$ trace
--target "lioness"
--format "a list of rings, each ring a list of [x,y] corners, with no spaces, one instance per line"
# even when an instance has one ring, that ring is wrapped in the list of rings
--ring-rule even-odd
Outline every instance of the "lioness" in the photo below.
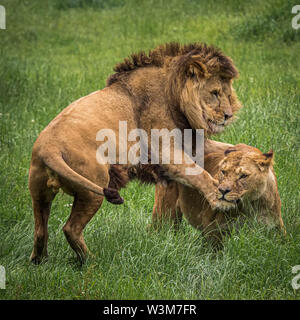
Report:
[[[205,198],[193,189],[176,182],[172,182],[166,187],[160,184],[156,185],[155,196],[155,202],[153,210],[152,223],[154,227],[158,227],[164,219],[171,220],[177,228],[181,220],[183,214],[192,226],[203,231],[208,237],[213,238],[219,242],[222,237],[237,220],[251,215],[257,212],[259,220],[269,225],[275,225],[280,227],[285,234],[285,230],[281,215],[281,203],[277,187],[277,182],[273,168],[273,152],[263,153],[256,148],[243,144],[239,144],[228,148],[228,145],[224,145],[223,151],[214,152],[208,153],[205,157],[205,168],[214,178],[218,179],[220,183],[218,189],[219,209],[213,210]]]
[[[47,246],[48,234],[47,227],[51,204],[60,187],[67,193],[74,196],[71,214],[63,229],[65,236],[81,261],[85,260],[88,250],[83,238],[83,229],[100,207],[105,196],[108,201],[117,204],[124,202],[116,190],[109,188],[111,164],[100,164],[96,159],[96,151],[102,143],[95,140],[100,129],[108,129],[119,135],[119,121],[127,121],[127,130],[142,129],[150,136],[153,128],[160,129],[164,128],[170,131],[174,129],[205,129],[206,136],[221,132],[233,119],[235,113],[241,106],[232,87],[233,79],[238,76],[238,72],[231,59],[214,47],[197,43],[185,45],[172,43],[162,45],[146,54],[142,52],[134,54],[115,67],[115,73],[108,78],[106,87],[74,102],[61,112],[41,133],[34,144],[29,174],[29,187],[32,199],[35,222],[34,245],[30,260],[35,263],[39,263],[43,257],[47,256]],[[201,192],[213,207],[217,205],[219,201],[216,196],[216,181],[205,171],[198,175],[185,175],[186,168],[197,168],[197,164],[191,162],[190,164],[161,164],[158,169],[170,179],[183,182]],[[125,147],[116,139],[115,147],[116,153],[116,163],[124,163],[118,159],[125,157],[120,150]],[[127,148],[122,151],[126,155],[133,142],[128,142]],[[213,143],[206,141],[208,148]],[[183,153],[183,148],[178,151]]]

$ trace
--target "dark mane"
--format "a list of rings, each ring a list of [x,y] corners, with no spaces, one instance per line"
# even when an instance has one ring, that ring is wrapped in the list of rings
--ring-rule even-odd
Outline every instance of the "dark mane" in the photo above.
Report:
[[[113,70],[117,73],[110,76],[107,81],[108,86],[117,81],[120,77],[122,75],[139,68],[151,66],[162,67],[167,60],[168,56],[170,58],[178,56],[189,55],[198,55],[201,59],[203,63],[213,60],[218,64],[218,68],[226,74],[227,73],[229,78],[234,78],[238,76],[238,72],[231,59],[224,54],[221,50],[213,46],[209,46],[204,43],[200,43],[180,44],[176,42],[169,43],[163,44],[151,50],[146,54],[144,50],[137,53],[133,53],[122,62],[116,65]]]

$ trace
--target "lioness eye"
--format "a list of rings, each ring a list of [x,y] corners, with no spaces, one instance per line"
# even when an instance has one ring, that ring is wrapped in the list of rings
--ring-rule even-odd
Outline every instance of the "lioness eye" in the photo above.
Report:
[[[248,175],[244,174],[242,174],[239,179],[243,179],[248,177]]]
[[[225,175],[225,171],[223,170],[221,170],[221,172],[224,176]]]

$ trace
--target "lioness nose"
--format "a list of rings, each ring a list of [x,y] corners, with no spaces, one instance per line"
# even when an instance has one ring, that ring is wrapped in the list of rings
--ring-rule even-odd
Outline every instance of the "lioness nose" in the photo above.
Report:
[[[228,187],[219,187],[218,190],[224,195],[230,192],[232,190]]]

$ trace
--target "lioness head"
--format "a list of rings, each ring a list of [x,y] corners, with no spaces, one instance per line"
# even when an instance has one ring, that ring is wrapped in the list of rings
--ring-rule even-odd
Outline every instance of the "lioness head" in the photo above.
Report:
[[[170,64],[169,89],[171,95],[178,103],[181,110],[185,115],[192,128],[203,128],[208,135],[222,132],[226,126],[233,121],[235,113],[240,109],[241,105],[232,86],[233,80],[238,76],[238,72],[231,59],[223,54],[220,50],[213,47],[208,47],[205,45],[197,45],[194,49],[187,53],[173,58]]]
[[[270,167],[273,162],[273,153],[271,149],[268,153],[263,153],[255,148],[244,145],[241,144],[230,148],[225,151],[225,157],[219,164],[219,171],[217,177],[220,183],[218,189],[218,199],[220,200],[221,204],[220,208],[224,210],[228,210],[236,206],[239,201],[244,199],[255,200],[259,198],[266,191],[267,181],[270,173]]]

